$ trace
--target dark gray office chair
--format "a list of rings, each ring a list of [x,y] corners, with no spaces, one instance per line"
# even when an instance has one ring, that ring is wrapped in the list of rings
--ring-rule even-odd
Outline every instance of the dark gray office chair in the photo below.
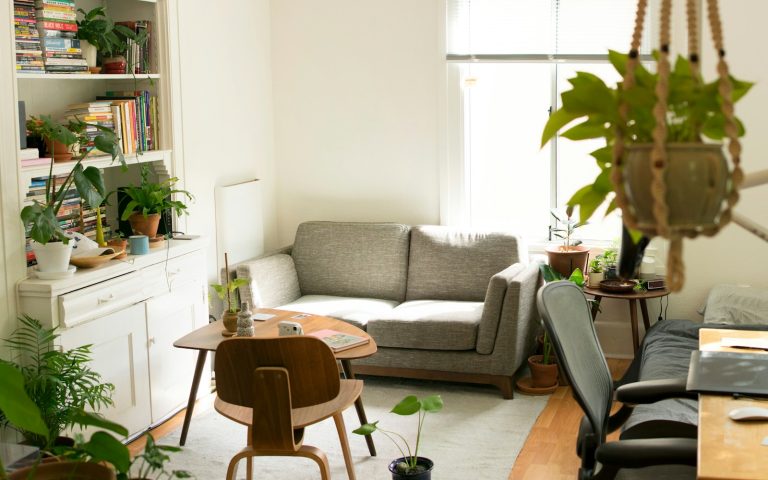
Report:
[[[606,442],[606,435],[620,427],[629,416],[633,405],[653,402],[672,397],[691,396],[685,390],[685,379],[637,382],[621,386],[616,391],[616,399],[624,404],[614,415],[610,415],[614,391],[609,369],[597,338],[588,303],[581,289],[570,281],[548,283],[539,290],[537,299],[539,311],[556,352],[559,364],[570,382],[574,396],[585,414],[578,433],[577,452],[582,461],[578,479],[614,479],[620,470],[637,469],[658,465],[673,466],[664,468],[674,470],[670,478],[695,478],[696,452],[696,438],[668,438],[634,439]],[[664,474],[655,469],[651,479],[663,478]],[[632,478],[637,478],[633,473],[628,472]]]

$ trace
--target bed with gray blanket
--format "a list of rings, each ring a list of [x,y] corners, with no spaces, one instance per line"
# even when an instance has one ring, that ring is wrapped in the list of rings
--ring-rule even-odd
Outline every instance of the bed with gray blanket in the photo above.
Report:
[[[648,331],[638,354],[625,375],[617,384],[622,384],[640,380],[683,378],[687,377],[691,351],[698,349],[699,333],[700,328],[721,328],[745,330],[768,330],[768,324],[752,324],[744,325],[701,323],[684,320],[664,320],[657,323]],[[665,424],[664,431],[670,432],[669,421],[679,424],[675,430],[680,436],[691,437],[696,435],[697,425],[697,401],[689,399],[670,399],[647,405],[638,405],[624,426],[623,438],[644,438],[658,436],[658,426]]]

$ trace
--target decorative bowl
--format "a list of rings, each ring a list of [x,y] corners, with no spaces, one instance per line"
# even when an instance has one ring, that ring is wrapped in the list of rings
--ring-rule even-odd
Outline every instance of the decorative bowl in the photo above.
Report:
[[[599,283],[599,289],[609,292],[622,293],[627,293],[632,291],[637,284],[637,282],[633,280],[617,280],[613,279],[611,280],[604,280]]]

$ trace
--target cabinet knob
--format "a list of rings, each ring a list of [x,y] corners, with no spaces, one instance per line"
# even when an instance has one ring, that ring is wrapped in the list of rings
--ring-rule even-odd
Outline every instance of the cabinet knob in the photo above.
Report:
[[[156,342],[155,338],[154,337],[150,337],[149,339],[148,337],[148,345],[151,346],[155,344]]]
[[[110,294],[107,296],[103,297],[99,297],[97,301],[99,303],[97,304],[102,304],[107,303],[115,299],[115,298],[114,294]]]

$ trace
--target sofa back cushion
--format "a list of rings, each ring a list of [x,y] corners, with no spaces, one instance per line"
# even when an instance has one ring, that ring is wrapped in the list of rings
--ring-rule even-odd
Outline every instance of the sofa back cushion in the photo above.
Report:
[[[411,228],[411,238],[406,299],[409,301],[426,299],[441,300],[483,301],[490,281],[491,277],[523,258],[527,262],[526,254],[518,237],[509,233],[495,232],[474,232],[439,226],[416,226]]]
[[[390,223],[321,222],[305,222],[298,227],[292,253],[298,276],[302,295],[328,295],[372,298],[403,301],[405,296],[410,226]]]

